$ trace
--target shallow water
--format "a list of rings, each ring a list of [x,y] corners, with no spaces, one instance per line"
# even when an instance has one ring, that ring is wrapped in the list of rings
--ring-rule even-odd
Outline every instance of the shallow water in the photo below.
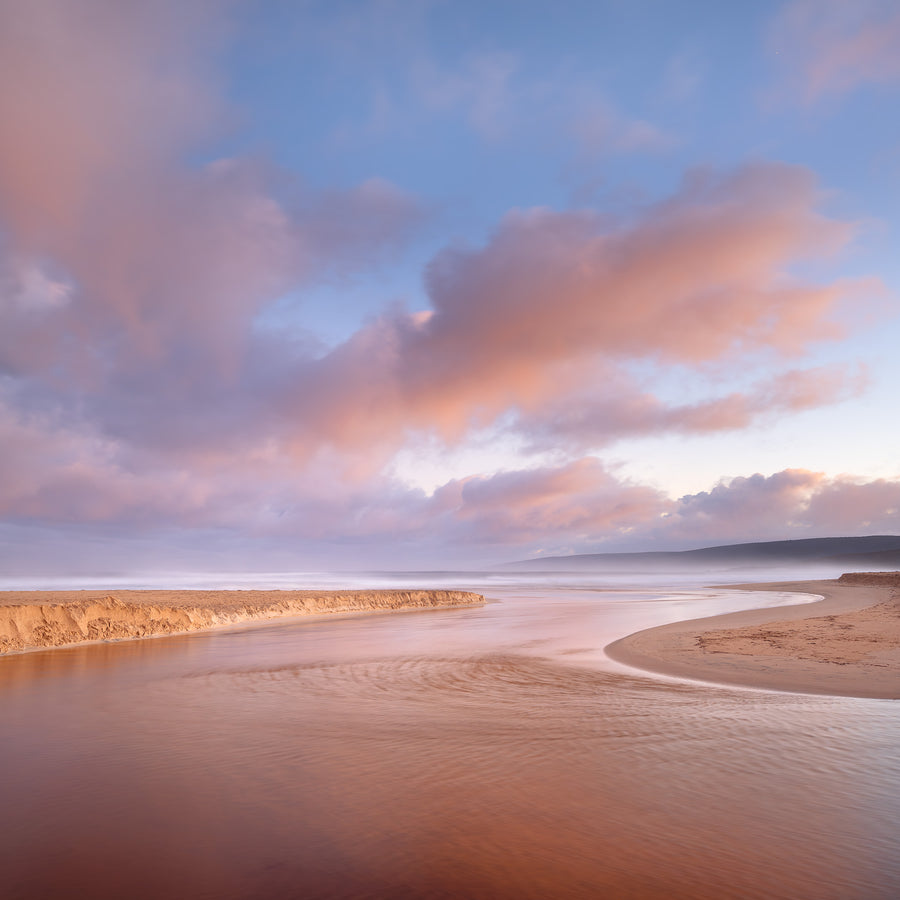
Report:
[[[665,680],[629,670],[604,658],[603,645],[642,627],[752,605],[745,594],[685,589],[679,592],[599,590],[582,579],[552,582],[507,578],[487,591],[496,601],[478,609],[335,618],[28,654],[0,659],[0,780],[4,837],[0,845],[0,894],[11,897],[197,897],[226,898],[455,897],[892,898],[900,895],[900,703],[792,695]],[[804,597],[764,595],[750,601],[796,602]]]

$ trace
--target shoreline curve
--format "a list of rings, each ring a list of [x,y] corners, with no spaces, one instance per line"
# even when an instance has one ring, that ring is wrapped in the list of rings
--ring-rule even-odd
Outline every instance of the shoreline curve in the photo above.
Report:
[[[0,591],[0,656],[31,651],[66,647],[93,642],[166,636],[289,617],[344,613],[431,610],[481,606],[485,601],[483,595],[465,591],[435,589],[419,590],[357,590],[335,591],[291,590],[222,590]]]
[[[615,661],[646,672],[722,685],[797,693],[877,699],[900,699],[900,573],[853,573],[834,580],[783,582],[721,586],[730,590],[783,591],[812,594],[821,598],[816,602],[785,607],[755,609],[658,626],[631,634],[606,646],[603,651]]]

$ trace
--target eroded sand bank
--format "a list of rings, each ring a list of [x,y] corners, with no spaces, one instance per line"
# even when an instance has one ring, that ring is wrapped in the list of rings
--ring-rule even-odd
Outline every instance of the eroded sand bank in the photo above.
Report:
[[[484,596],[470,592],[450,590],[364,590],[330,591],[274,590],[117,590],[113,592],[97,591],[0,591],[0,653],[61,646],[89,641],[145,637],[184,632],[277,617],[348,612],[401,610],[478,606],[484,604]]]
[[[877,698],[900,699],[900,573],[852,573],[831,581],[805,581],[731,586],[738,589],[767,590],[809,593],[823,598],[820,602],[791,607],[740,612],[729,615],[670,624],[634,634],[607,646],[606,652],[612,659],[652,672],[707,681],[796,692]]]

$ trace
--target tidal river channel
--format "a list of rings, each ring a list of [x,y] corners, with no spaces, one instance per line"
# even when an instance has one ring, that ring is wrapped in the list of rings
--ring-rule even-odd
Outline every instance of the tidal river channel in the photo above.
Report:
[[[275,624],[148,640],[93,645],[0,657],[0,896],[7,898],[398,898],[770,898],[857,900],[900,897],[900,703],[737,689],[656,677],[611,662],[601,651],[608,642],[650,625],[805,597],[688,588],[631,590],[579,581],[505,580],[451,584],[490,596],[484,608],[279,621]]]

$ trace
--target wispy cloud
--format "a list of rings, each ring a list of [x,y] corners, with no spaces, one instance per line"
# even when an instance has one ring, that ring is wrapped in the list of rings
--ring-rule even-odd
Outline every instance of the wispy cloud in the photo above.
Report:
[[[585,107],[574,111],[571,129],[576,140],[581,154],[593,157],[602,156],[659,153],[671,150],[678,145],[678,138],[648,121],[627,116],[616,109],[607,101],[596,101]]]
[[[835,0],[795,0],[785,7],[775,20],[769,36],[770,51],[777,62],[788,91],[806,103],[813,103],[827,97],[839,97],[867,84],[887,85],[900,83],[900,58],[896,50],[900,42],[900,8],[891,0],[862,0],[852,3]]]
[[[461,109],[474,131],[487,140],[496,140],[505,137],[520,115],[521,98],[513,81],[518,65],[515,55],[500,51],[473,53],[462,59],[452,68],[443,67],[430,57],[422,55],[413,64],[410,75],[413,92],[428,110],[441,111]]]
[[[684,102],[692,98],[703,83],[706,72],[706,67],[702,55],[695,51],[683,51],[670,58],[665,69],[661,89],[662,96],[671,102],[679,103]]]
[[[564,445],[569,448],[596,449],[623,437],[635,437],[664,433],[701,434],[747,429],[759,423],[859,396],[868,385],[864,369],[833,366],[807,369],[789,369],[773,378],[764,379],[749,390],[734,392],[687,404],[666,404],[648,390],[639,387],[622,372],[598,369],[583,387],[541,408],[521,413],[516,423],[532,448],[545,450]]]

